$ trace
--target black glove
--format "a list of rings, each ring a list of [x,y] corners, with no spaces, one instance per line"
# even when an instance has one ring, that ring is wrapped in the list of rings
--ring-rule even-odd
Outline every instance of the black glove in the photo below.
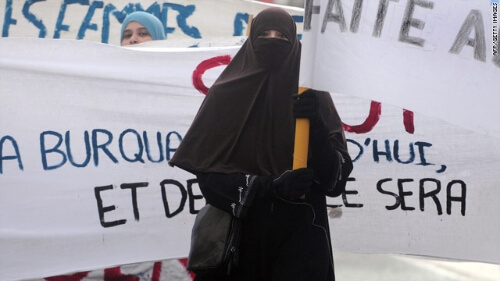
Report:
[[[293,108],[293,116],[296,118],[308,118],[310,121],[310,135],[311,147],[314,149],[318,148],[322,149],[323,145],[327,145],[328,139],[328,130],[322,116],[320,112],[320,100],[318,91],[311,89],[309,89],[299,95],[294,95]]]
[[[299,95],[293,95],[293,116],[296,118],[307,118],[311,120],[311,122],[316,122],[322,120],[321,115],[319,109],[319,101],[315,90],[309,89]]]
[[[273,186],[276,196],[289,200],[294,200],[309,192],[312,185],[314,178],[312,169],[302,168],[295,170],[288,170],[273,180]]]

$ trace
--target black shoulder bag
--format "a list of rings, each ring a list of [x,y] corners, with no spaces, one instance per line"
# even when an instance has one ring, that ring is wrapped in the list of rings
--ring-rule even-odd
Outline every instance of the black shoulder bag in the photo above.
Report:
[[[238,253],[241,225],[241,220],[209,204],[208,204],[201,209],[197,215],[192,229],[191,242],[191,246],[188,259],[187,269],[197,274],[212,272],[224,273],[229,275],[232,267],[237,265],[238,261]]]

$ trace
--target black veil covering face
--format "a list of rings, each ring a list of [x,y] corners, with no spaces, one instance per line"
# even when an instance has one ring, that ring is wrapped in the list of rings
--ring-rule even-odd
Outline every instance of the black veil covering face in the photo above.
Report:
[[[200,108],[190,128],[186,134],[170,163],[191,172],[242,173],[260,175],[276,175],[292,167],[294,128],[295,120],[292,115],[292,94],[297,94],[301,45],[297,38],[296,25],[291,16],[282,8],[269,8],[259,13],[252,22],[250,36],[211,88]],[[285,35],[288,40],[273,38],[258,38],[259,34],[267,30],[276,30]]]

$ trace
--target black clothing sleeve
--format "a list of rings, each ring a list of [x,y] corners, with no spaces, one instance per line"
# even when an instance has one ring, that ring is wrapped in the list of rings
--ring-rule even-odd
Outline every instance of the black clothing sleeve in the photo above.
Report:
[[[340,158],[340,154],[334,149],[330,143],[327,129],[322,118],[318,120],[311,120],[310,133],[310,157],[307,166],[314,170],[314,174],[319,183],[319,187],[326,193],[330,192],[334,189],[339,178],[341,167]]]
[[[340,195],[345,189],[347,178],[352,170],[352,163],[348,154],[344,155],[334,147],[334,142],[330,141],[336,137],[334,136],[330,136],[328,130],[322,117],[315,119],[311,119],[310,132],[310,157],[308,163],[308,167],[312,168],[316,177],[319,182],[319,187],[329,196],[335,197]]]

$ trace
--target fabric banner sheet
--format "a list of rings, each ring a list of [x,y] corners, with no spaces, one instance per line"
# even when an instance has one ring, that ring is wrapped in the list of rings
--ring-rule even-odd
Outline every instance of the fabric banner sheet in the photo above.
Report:
[[[364,1],[310,0],[306,2],[303,26],[303,60],[301,66],[301,82],[303,86],[321,89],[337,93],[353,95],[391,104],[424,114],[479,133],[500,138],[500,94],[500,56],[498,52],[498,34],[499,26],[497,16],[498,1],[451,0],[429,1]]]

